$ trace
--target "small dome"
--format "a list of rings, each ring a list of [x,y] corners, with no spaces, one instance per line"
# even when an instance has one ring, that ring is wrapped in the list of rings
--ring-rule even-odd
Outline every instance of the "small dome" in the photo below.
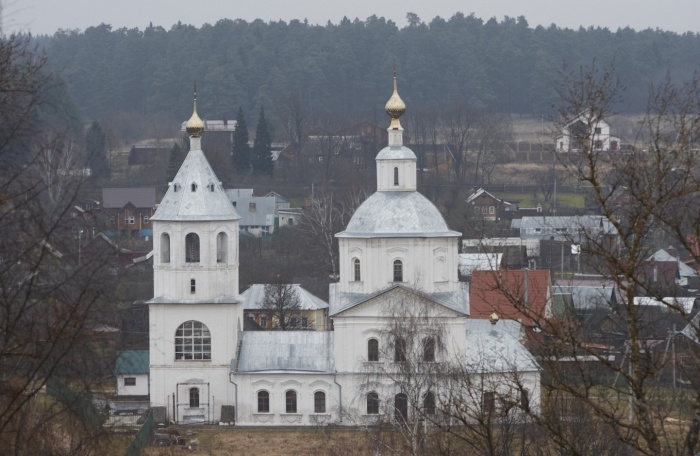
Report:
[[[449,229],[438,209],[425,197],[417,192],[410,191],[406,192],[376,192],[370,197],[357,209],[344,232],[338,234],[339,237],[368,236],[390,237],[423,236],[458,236],[459,234]]]
[[[191,117],[186,124],[186,130],[189,135],[194,138],[201,137],[204,127],[204,123],[200,118],[197,113],[197,106],[196,89],[194,95],[194,102],[193,113]]]
[[[385,112],[392,118],[389,129],[396,130],[402,130],[399,119],[406,111],[406,106],[398,93],[397,86],[396,71],[394,68],[394,78],[393,82],[394,88],[392,95],[385,105]]]
[[[376,160],[417,160],[417,158],[413,151],[407,147],[403,146],[399,147],[386,147],[380,151],[378,155],[376,156]]]

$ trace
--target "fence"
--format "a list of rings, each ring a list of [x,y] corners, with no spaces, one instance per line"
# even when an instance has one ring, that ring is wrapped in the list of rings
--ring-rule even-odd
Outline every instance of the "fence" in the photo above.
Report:
[[[139,456],[141,453],[149,443],[154,423],[152,410],[149,410],[144,422],[126,451],[124,456]]]

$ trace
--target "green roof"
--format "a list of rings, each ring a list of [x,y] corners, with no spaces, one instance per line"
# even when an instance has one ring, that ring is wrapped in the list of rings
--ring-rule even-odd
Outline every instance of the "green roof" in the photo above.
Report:
[[[149,350],[130,350],[128,351],[124,351],[119,354],[116,361],[115,370],[115,374],[149,374]]]

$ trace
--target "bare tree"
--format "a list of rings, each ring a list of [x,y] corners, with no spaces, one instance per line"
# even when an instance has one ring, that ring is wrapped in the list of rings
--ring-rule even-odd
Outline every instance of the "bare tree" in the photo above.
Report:
[[[265,295],[262,304],[262,309],[268,310],[272,314],[274,322],[281,331],[289,330],[298,329],[301,323],[301,305],[299,297],[296,290],[293,285],[280,283],[265,284],[264,291]]]
[[[477,185],[482,185],[490,182],[491,175],[498,164],[506,163],[509,158],[507,143],[512,139],[512,125],[509,114],[490,110],[482,110],[478,117],[477,128],[473,148],[475,157],[474,176],[474,183]]]
[[[46,194],[51,204],[57,204],[67,196],[73,194],[76,188],[84,180],[81,155],[70,138],[63,134],[53,131],[48,131],[34,138],[33,155],[36,159],[32,168],[36,174],[46,187]]]
[[[477,118],[473,109],[464,103],[457,103],[448,108],[445,113],[443,119],[443,124],[445,140],[451,156],[454,169],[455,178],[458,183],[463,183],[466,178],[469,148],[470,145],[474,140]]]

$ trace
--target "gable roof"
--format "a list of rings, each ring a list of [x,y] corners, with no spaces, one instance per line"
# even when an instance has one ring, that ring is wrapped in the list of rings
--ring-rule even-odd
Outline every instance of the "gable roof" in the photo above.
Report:
[[[330,331],[245,331],[240,333],[241,339],[238,358],[231,361],[231,372],[293,371],[335,373],[334,350],[334,333]]]
[[[150,364],[149,351],[147,350],[130,350],[119,353],[116,360],[115,367],[115,374],[119,375],[122,374],[149,374],[150,369],[149,362]]]
[[[228,199],[222,186],[210,165],[201,150],[190,150],[154,215],[150,219],[156,221],[201,221],[224,220],[236,220],[241,219]]]
[[[676,263],[678,268],[678,272],[680,277],[687,277],[696,276],[697,272],[692,268],[679,260],[679,258],[672,255],[665,250],[661,248],[645,260],[651,262],[663,262]]]
[[[243,303],[244,310],[251,310],[262,309],[265,296],[265,284],[255,284],[239,295],[239,297]],[[315,310],[327,308],[329,307],[327,303],[303,288],[298,284],[289,284],[295,291],[298,297],[301,310]]]
[[[466,202],[469,203],[473,202],[476,198],[483,195],[488,196],[492,198],[496,201],[503,204],[509,206],[513,204],[511,203],[503,200],[494,196],[494,195],[482,188],[479,188],[479,189],[467,198]]]
[[[154,187],[142,187],[138,188],[102,188],[103,208],[108,209],[120,209],[130,202],[137,208],[151,208],[155,206],[156,202],[156,195]]]
[[[430,301],[462,314],[468,315],[470,306],[469,299],[469,284],[460,281],[458,290],[454,292],[444,292],[424,293],[403,285],[398,284],[394,284],[389,287],[371,294],[355,293],[348,293],[340,292],[340,288],[338,283],[331,284],[329,288],[329,315],[334,316],[379,296],[386,294],[398,289],[414,294],[420,298]]]
[[[248,194],[246,189],[225,189],[227,198],[240,216],[240,226],[272,226],[274,223],[274,215],[276,210],[275,197],[271,196],[253,196],[252,193]]]
[[[555,294],[569,294],[572,298],[574,309],[579,310],[590,310],[596,308],[609,308],[614,303],[623,298],[612,280],[557,280],[553,290]]]
[[[496,312],[500,318],[519,320],[526,326],[531,326],[535,324],[532,318],[524,314],[518,307],[526,305],[536,317],[544,318],[550,310],[551,293],[550,286],[550,270],[498,270],[494,271],[473,271],[470,292],[470,318],[487,319],[491,313]]]

